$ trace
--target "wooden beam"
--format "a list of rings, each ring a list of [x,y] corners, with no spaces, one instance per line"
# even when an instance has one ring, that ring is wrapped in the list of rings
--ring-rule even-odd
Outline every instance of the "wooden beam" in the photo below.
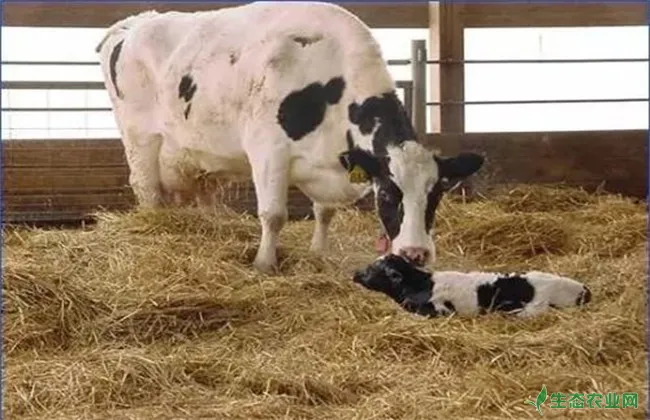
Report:
[[[84,167],[88,168],[99,167],[123,167],[125,163],[124,150],[120,140],[116,139],[96,140],[15,140],[3,141],[3,167],[8,168],[67,168]]]
[[[440,16],[440,2],[429,2],[429,42],[428,59],[433,60],[440,60],[440,52],[441,38],[446,27],[441,25]],[[430,93],[429,98],[436,103],[441,101],[440,91],[441,81],[440,66],[435,64],[429,65],[430,83]],[[429,106],[429,112],[431,123],[431,133],[440,133],[442,128],[440,106]]]
[[[148,10],[155,10],[162,12],[173,10],[187,12],[213,10],[242,5],[250,2],[139,2],[135,3],[127,2],[99,2],[95,3],[50,1],[42,2],[5,1],[3,5],[4,18],[3,26],[72,27],[106,27],[125,17]],[[339,4],[356,15],[369,26],[375,28],[428,28],[428,4],[421,2],[403,2],[397,3],[375,2],[344,2]]]
[[[72,211],[87,212],[93,208],[103,208],[115,210],[119,210],[131,208],[135,203],[133,195],[129,188],[123,191],[111,193],[109,192],[91,193],[51,194],[17,195],[5,196],[3,202],[5,212],[21,212],[25,213],[34,212],[55,212],[68,213]]]
[[[3,167],[3,194],[23,195],[44,194],[66,194],[113,191],[119,191],[128,186],[128,166],[124,166],[106,168],[100,167],[95,168],[82,166],[74,167],[67,167],[48,166],[40,168],[18,167]]]
[[[492,4],[484,3],[468,3],[463,5],[463,19],[465,27],[570,27],[593,26],[624,26],[647,25],[647,2],[609,2],[595,3],[579,2],[559,4],[544,4],[529,2],[531,3],[496,3]]]
[[[462,15],[464,5],[447,2],[430,2],[429,6],[430,36],[430,46],[429,59],[434,60],[464,60],[464,37]],[[457,64],[449,64],[437,65],[430,65],[431,83],[431,98],[433,102],[464,101],[464,66]],[[442,106],[431,106],[432,132],[452,133],[457,132],[464,132],[464,105],[443,104]]]

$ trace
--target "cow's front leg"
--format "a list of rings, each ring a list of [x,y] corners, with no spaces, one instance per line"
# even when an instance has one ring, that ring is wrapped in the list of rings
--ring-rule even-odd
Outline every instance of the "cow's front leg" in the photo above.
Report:
[[[259,272],[268,273],[274,271],[277,265],[277,248],[279,234],[286,222],[288,217],[287,203],[288,199],[290,153],[289,144],[278,144],[267,147],[260,147],[257,143],[257,147],[253,147],[248,153],[251,166],[257,201],[257,209],[262,231],[260,243],[253,265]]]
[[[332,220],[337,210],[333,207],[329,207],[315,202],[313,204],[313,211],[315,219],[315,224],[310,249],[311,252],[322,252],[327,249],[328,241],[328,231]]]

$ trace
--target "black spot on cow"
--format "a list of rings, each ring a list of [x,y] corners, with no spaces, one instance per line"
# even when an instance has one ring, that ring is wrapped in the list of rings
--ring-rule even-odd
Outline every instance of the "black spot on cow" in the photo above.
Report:
[[[322,35],[316,35],[314,36],[293,36],[292,39],[295,42],[299,44],[303,47],[316,43],[322,39]]]
[[[179,98],[182,98],[187,104],[184,111],[184,115],[185,119],[187,119],[191,110],[191,101],[198,88],[197,84],[193,80],[193,78],[189,75],[184,75],[181,79],[178,89]]]
[[[443,303],[443,306],[447,309],[452,312],[456,312],[456,311],[455,307],[451,301],[447,300],[446,299]]]
[[[238,60],[239,59],[238,54],[237,54],[234,52],[230,52],[229,55],[229,63],[232,65],[234,65]]]
[[[430,302],[428,302],[423,304],[419,305],[412,306],[411,308],[405,308],[406,310],[415,314],[432,318],[438,316],[439,312],[435,308],[435,306]]]
[[[179,98],[182,98],[185,102],[189,102],[193,97],[197,89],[196,83],[194,83],[193,78],[189,75],[184,75],[181,79],[178,89],[179,94]]]
[[[333,106],[341,100],[346,83],[342,77],[336,77],[331,79],[324,85],[318,82],[312,83],[300,90],[293,91],[284,98],[279,107],[277,118],[278,122],[286,133],[292,140],[296,141],[301,139],[306,135],[313,131],[323,122],[328,104]]]
[[[591,302],[592,296],[590,289],[585,286],[584,286],[582,291],[577,298],[575,302],[576,306],[581,306],[590,302]]]
[[[388,177],[383,177],[378,180],[378,186],[375,200],[378,211],[378,214],[384,228],[386,234],[392,239],[399,234],[404,215],[403,206],[403,191]]]
[[[430,233],[433,226],[434,221],[437,208],[443,196],[445,191],[444,186],[441,182],[437,182],[427,196],[427,204],[425,214],[425,228],[427,233]]]
[[[354,140],[350,131],[351,130],[347,130],[346,133],[346,141],[348,149],[348,151],[352,150],[354,148],[355,144]]]
[[[373,149],[376,154],[381,155],[385,154],[387,146],[393,144],[400,144],[408,140],[415,140],[417,136],[410,120],[403,105],[397,96],[394,90],[379,96],[368,97],[365,101],[359,105],[355,102],[351,103],[348,108],[348,117],[350,122],[358,126],[361,133],[365,135],[372,133],[376,126],[379,125],[373,137]]]
[[[118,89],[117,78],[116,66],[123,46],[124,40],[122,40],[115,45],[113,49],[109,58],[109,69],[111,81],[115,89],[116,94],[118,98],[122,99],[123,97],[122,92]]]
[[[517,275],[498,277],[496,281],[491,284],[483,284],[477,287],[478,306],[485,311],[502,311],[507,312],[524,308],[529,303],[532,301],[535,295],[535,289],[526,278]]]

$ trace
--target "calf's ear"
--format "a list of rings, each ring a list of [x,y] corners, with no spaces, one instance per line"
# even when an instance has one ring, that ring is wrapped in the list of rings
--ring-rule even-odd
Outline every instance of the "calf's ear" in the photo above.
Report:
[[[465,152],[453,157],[442,157],[436,156],[435,158],[438,165],[440,179],[445,178],[450,181],[458,181],[466,178],[475,173],[480,169],[484,162],[483,156],[473,153]]]

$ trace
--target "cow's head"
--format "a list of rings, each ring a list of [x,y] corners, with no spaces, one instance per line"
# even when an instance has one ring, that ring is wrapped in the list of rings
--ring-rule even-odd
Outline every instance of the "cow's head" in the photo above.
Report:
[[[367,289],[384,294],[399,304],[407,311],[424,315],[435,316],[436,312],[431,300],[434,283],[431,278],[431,274],[417,268],[409,261],[402,257],[395,255],[386,255],[378,258],[363,270],[356,271],[353,277],[354,282],[361,285]]]
[[[360,105],[353,103],[349,108],[349,118],[352,124],[348,136],[349,150],[340,155],[341,164],[350,172],[361,170],[372,182],[375,194],[376,206],[383,230],[383,234],[378,251],[406,256],[419,266],[435,260],[435,248],[432,238],[432,231],[436,209],[444,193],[454,188],[464,179],[478,171],[484,162],[483,156],[472,153],[462,153],[456,156],[439,156],[416,141],[416,135],[399,99],[392,93],[367,99]],[[372,145],[373,151],[367,150],[358,146],[363,143]]]

